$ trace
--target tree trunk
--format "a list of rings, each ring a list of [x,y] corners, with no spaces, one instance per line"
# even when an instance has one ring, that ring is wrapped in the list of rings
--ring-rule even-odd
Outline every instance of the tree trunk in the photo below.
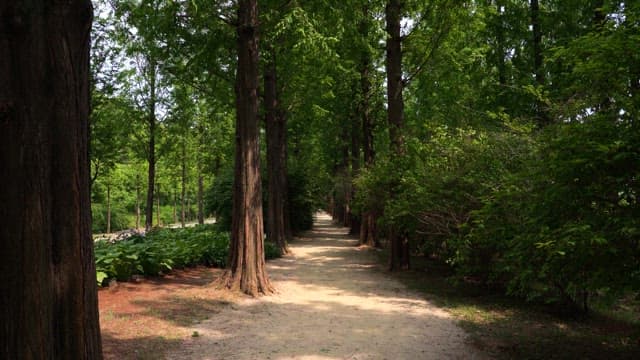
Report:
[[[530,10],[533,39],[533,54],[534,72],[536,80],[536,84],[541,88],[545,86],[545,74],[543,66],[542,41],[542,33],[540,23],[540,19],[539,0],[531,0],[530,5]],[[549,124],[550,120],[542,100],[538,98],[536,101],[536,114],[538,122],[541,127]]]
[[[356,114],[352,117],[351,140],[351,172],[350,176],[351,182],[349,198],[349,225],[350,227],[349,234],[354,235],[358,235],[360,231],[360,217],[351,211],[351,206],[356,193],[356,187],[354,182],[360,171],[360,135],[362,126],[361,125],[361,117]]]
[[[92,14],[91,1],[71,0],[63,2],[14,0],[0,2],[0,138],[0,172],[3,176],[0,194],[0,359],[102,359],[98,310],[95,266],[91,228],[90,173],[88,153],[89,107],[89,42]]]
[[[387,51],[386,62],[388,101],[388,119],[390,139],[392,151],[397,159],[401,160],[405,155],[403,134],[404,122],[403,82],[402,77],[402,59],[400,25],[402,10],[400,0],[388,0],[385,11],[387,39],[386,49]],[[408,243],[400,233],[396,225],[392,224],[389,233],[389,241],[391,245],[389,264],[389,270],[409,269]],[[392,198],[398,185],[396,179],[390,187]]]
[[[160,205],[160,185],[161,184],[157,183],[156,197],[157,213],[157,225],[159,228],[162,224],[161,223],[161,210]]]
[[[204,179],[203,174],[202,174],[199,169],[198,180],[197,200],[198,206],[198,211],[197,216],[198,224],[204,224],[205,215],[204,214]]]
[[[107,182],[107,206],[106,229],[106,233],[111,233],[111,186],[110,182]]]
[[[148,180],[147,191],[146,208],[145,229],[148,231],[153,227],[153,210],[154,200],[155,178],[155,167],[156,163],[155,152],[155,136],[156,118],[155,114],[156,106],[156,62],[152,59],[148,59],[148,63],[147,66],[150,96],[148,103],[147,123],[149,130],[149,134],[147,154],[148,168]]]
[[[286,119],[280,111],[278,102],[277,81],[277,72],[274,53],[272,52],[270,61],[265,65],[264,86],[265,120],[267,147],[268,187],[267,212],[267,240],[276,245],[284,255],[289,253],[285,221],[289,219],[285,215],[285,203],[287,196],[286,145]]]
[[[181,174],[181,227],[185,228],[186,222],[186,211],[185,207],[186,187],[187,178],[186,167],[186,146],[183,142],[182,147],[182,151]]]
[[[174,188],[173,193],[173,213],[172,222],[173,224],[177,223],[177,193]]]
[[[199,148],[196,155],[197,169],[197,218],[198,224],[202,225],[205,221],[204,198],[204,186],[203,163],[203,158],[202,153],[204,150],[206,145],[205,142],[204,126],[200,123],[198,126],[198,138]]]
[[[350,127],[348,126],[348,122],[345,121],[342,126],[341,140],[342,146],[342,158],[340,161],[340,167],[338,168],[339,178],[341,182],[339,191],[341,191],[340,198],[342,202],[340,205],[339,221],[342,227],[350,227],[350,217],[351,185],[351,181],[349,168],[350,158]]]
[[[366,48],[362,50],[360,73],[361,89],[361,96],[360,113],[362,117],[362,147],[364,166],[368,168],[373,165],[375,155],[373,145],[373,120],[371,116],[370,95],[371,97],[371,84],[370,73],[372,65],[370,50]],[[379,246],[378,240],[376,234],[376,218],[374,209],[365,209],[362,214],[361,218],[360,239],[360,244],[370,246]],[[369,9],[365,6],[362,10],[363,20],[360,25],[360,34],[363,38],[368,39],[371,25]]]
[[[140,202],[141,204],[140,195],[141,190],[140,187],[140,181],[139,176],[140,175],[136,174],[136,223],[136,229],[140,229],[140,223],[141,215]]]
[[[186,221],[191,221],[192,217],[191,209],[191,205],[190,201],[191,199],[189,194],[187,191],[186,196]]]
[[[265,269],[263,224],[258,123],[258,29],[257,0],[238,0],[237,39],[238,62],[236,76],[236,135],[233,204],[229,269],[224,278],[225,285],[232,290],[239,290],[252,296],[271,293],[273,289]]]

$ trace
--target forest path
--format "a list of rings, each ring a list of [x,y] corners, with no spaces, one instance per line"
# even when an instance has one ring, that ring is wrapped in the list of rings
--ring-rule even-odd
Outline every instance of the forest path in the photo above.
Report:
[[[221,311],[192,328],[198,335],[185,341],[178,351],[168,356],[173,359],[272,359],[276,360],[293,359],[319,360],[340,359],[472,359],[485,358],[465,341],[466,335],[455,323],[449,314],[426,301],[389,275],[377,264],[375,250],[356,247],[358,241],[346,235],[348,229],[334,226],[326,213],[316,215],[315,228],[289,244],[293,254],[268,263],[268,272],[279,293],[259,298],[240,298],[223,307]]]

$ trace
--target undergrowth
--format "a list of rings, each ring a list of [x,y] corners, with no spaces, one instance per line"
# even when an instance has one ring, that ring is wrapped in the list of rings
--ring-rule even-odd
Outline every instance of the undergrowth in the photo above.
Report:
[[[127,281],[134,275],[156,276],[168,273],[173,269],[191,267],[199,265],[224,268],[228,260],[230,236],[228,232],[219,231],[215,225],[200,225],[195,227],[179,229],[156,229],[144,235],[134,235],[126,239],[115,243],[102,240],[95,242],[96,271],[98,285],[102,286],[112,279],[120,281]],[[271,243],[265,243],[265,256],[267,260],[280,257],[280,251]]]

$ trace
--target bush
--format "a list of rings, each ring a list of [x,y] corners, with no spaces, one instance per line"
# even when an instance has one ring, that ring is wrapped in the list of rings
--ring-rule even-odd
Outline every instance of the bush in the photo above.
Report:
[[[276,244],[269,242],[265,242],[264,245],[265,260],[269,260],[279,258],[282,256],[280,249]]]
[[[120,281],[129,280],[134,274],[153,276],[164,274],[176,268],[183,268],[201,265],[224,268],[227,264],[230,239],[229,233],[219,231],[217,225],[199,225],[195,227],[180,229],[156,229],[144,235],[134,235],[125,240],[112,243],[102,240],[95,243],[96,268],[98,285],[100,286],[110,279],[116,279]],[[281,256],[278,248],[273,244],[265,242],[265,259],[270,260]]]
[[[612,297],[628,290],[640,291],[640,274],[638,270],[640,223],[640,210],[637,199],[638,189],[637,180],[640,176],[640,131],[631,124],[596,119],[589,122],[558,125],[548,129],[542,141],[543,145],[524,170],[514,175],[509,183],[491,198],[487,198],[482,209],[474,214],[472,229],[467,239],[471,247],[481,245],[493,257],[483,270],[489,272],[491,278],[507,285],[509,293],[531,299],[542,299],[574,308],[588,309],[589,296],[596,294]],[[473,251],[459,258],[465,268],[474,261]]]
[[[168,272],[174,268],[181,268],[199,265],[222,267],[226,266],[229,250],[229,233],[221,232],[213,225],[202,225],[193,228],[177,229],[160,229],[150,232],[145,236],[135,235],[125,240],[114,243],[99,241],[95,243],[96,267],[98,284],[100,285],[106,280],[112,278],[120,280],[128,280],[133,274],[149,275],[153,276]]]

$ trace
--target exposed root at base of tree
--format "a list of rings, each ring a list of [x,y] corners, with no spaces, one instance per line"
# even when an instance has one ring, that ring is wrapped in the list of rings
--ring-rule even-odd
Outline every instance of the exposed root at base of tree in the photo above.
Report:
[[[269,295],[277,293],[276,289],[269,281],[268,277],[262,278],[259,276],[254,277],[251,281],[247,281],[247,279],[242,279],[241,274],[232,272],[231,270],[225,270],[224,274],[213,282],[214,288],[222,290],[225,289],[232,292],[245,294],[254,297]]]

